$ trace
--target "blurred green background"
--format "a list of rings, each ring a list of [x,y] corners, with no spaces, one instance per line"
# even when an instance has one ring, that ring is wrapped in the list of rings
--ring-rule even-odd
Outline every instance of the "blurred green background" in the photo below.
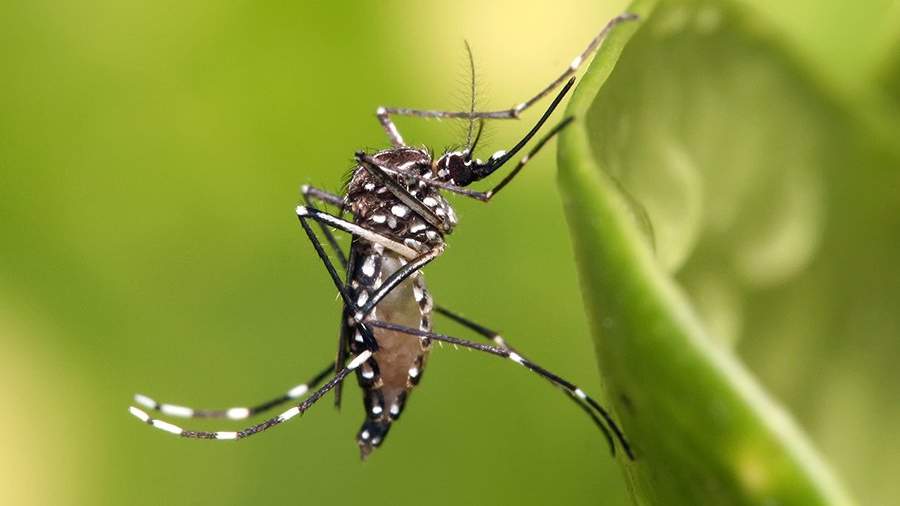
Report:
[[[393,504],[628,504],[621,473],[594,427],[555,390],[501,360],[449,348],[436,349],[421,387],[383,448],[361,465],[353,438],[362,418],[356,386],[349,387],[341,413],[324,402],[305,417],[239,445],[180,440],[139,425],[125,410],[134,391],[188,406],[230,406],[266,398],[304,380],[334,356],[340,304],[292,213],[303,182],[337,190],[357,148],[383,148],[386,140],[372,113],[377,105],[464,108],[468,93],[464,38],[474,47],[482,107],[505,107],[520,101],[555,76],[624,2],[464,3],[360,2],[333,7],[322,4],[8,1],[0,3],[0,297],[0,502],[7,504],[230,504],[387,501]],[[443,258],[428,269],[431,289],[439,302],[501,331],[525,352],[594,392],[601,392],[554,176],[554,153],[546,152],[490,206],[457,199],[461,224]],[[757,339],[740,341],[738,352],[799,421],[863,505],[900,502],[900,456],[897,358],[898,322],[894,314],[874,314],[863,320],[865,342]],[[847,97],[877,87],[900,98],[900,80],[883,65],[900,49],[900,7],[893,1],[831,2],[751,2],[813,70]],[[405,139],[439,149],[463,139],[462,128],[452,123],[399,120]],[[526,130],[528,123],[495,123],[488,128],[485,146],[505,146]],[[886,260],[875,254],[865,274],[897,295],[895,271],[875,272]],[[440,319],[437,328],[459,335],[467,333]],[[199,423],[199,428],[227,428],[238,425]],[[896,251],[886,245],[872,244],[875,252]]]

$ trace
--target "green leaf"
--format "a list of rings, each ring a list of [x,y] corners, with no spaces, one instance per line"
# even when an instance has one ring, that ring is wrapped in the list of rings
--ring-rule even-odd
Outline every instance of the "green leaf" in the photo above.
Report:
[[[560,138],[559,179],[578,263],[584,300],[612,405],[637,455],[633,462],[620,456],[636,504],[852,504],[850,499],[799,429],[737,359],[731,347],[742,338],[744,293],[780,286],[808,268],[820,246],[824,224],[823,166],[838,148],[843,123],[840,111],[821,98],[819,87],[780,47],[777,39],[745,8],[722,1],[635,1],[630,8],[642,20],[617,27],[604,44],[573,96],[567,113],[576,119]]]

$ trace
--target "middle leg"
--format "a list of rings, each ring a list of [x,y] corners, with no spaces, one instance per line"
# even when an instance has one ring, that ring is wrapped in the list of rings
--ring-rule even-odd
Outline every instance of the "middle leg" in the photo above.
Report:
[[[493,342],[501,349],[517,354],[527,360],[527,358],[506,342],[506,341],[499,333],[479,324],[443,307],[435,307],[435,311],[453,321],[487,339]],[[592,419],[594,423],[603,433],[610,447],[610,452],[615,453],[613,438],[603,421],[591,408],[587,402],[571,391],[559,385],[548,379],[549,382],[559,389]]]

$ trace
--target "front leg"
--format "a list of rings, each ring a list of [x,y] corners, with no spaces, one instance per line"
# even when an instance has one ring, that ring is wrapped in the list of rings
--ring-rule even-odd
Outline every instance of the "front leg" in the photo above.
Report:
[[[306,219],[312,219],[318,222],[346,232],[366,240],[372,243],[377,244],[397,253],[407,259],[411,260],[419,256],[419,252],[405,245],[370,230],[314,208],[305,206],[297,206],[296,211],[298,217],[304,224]]]

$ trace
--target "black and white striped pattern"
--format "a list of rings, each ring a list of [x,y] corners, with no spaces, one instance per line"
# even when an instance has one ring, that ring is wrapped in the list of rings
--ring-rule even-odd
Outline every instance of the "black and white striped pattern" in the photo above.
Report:
[[[330,363],[328,366],[307,382],[296,385],[281,395],[253,406],[243,407],[235,407],[224,409],[199,409],[167,403],[159,403],[146,395],[138,394],[134,396],[135,402],[144,408],[169,416],[181,418],[203,418],[241,420],[257,415],[292,400],[300,398],[317,386],[333,371],[333,367]]]
[[[264,431],[285,422],[306,411],[329,391],[345,379],[347,375],[371,357],[372,352],[365,351],[355,357],[328,382],[299,404],[277,416],[238,431],[197,431],[186,429],[163,420],[151,418],[145,411],[133,406],[129,408],[129,412],[141,421],[163,431],[185,438],[220,440],[231,440],[242,439]]]

